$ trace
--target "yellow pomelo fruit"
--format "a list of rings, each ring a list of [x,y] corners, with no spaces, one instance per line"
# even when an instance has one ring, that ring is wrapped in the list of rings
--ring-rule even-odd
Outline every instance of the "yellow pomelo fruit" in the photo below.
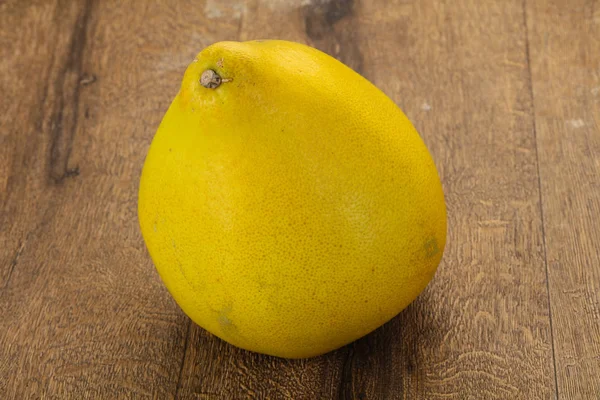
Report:
[[[399,108],[371,83],[332,57],[304,45],[284,41],[220,42],[205,48],[186,70],[180,90],[169,108],[153,140],[143,168],[139,194],[139,216],[143,237],[162,280],[183,311],[197,324],[235,346],[280,357],[298,358],[315,356],[347,344],[379,327],[411,303],[430,281],[442,257],[446,236],[446,212],[442,188],[434,163],[419,134]]]

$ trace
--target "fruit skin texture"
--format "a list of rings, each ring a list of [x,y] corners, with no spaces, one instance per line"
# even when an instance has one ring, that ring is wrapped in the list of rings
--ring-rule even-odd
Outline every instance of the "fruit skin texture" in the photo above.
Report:
[[[143,237],[162,280],[183,311],[198,325],[237,347],[286,358],[301,358],[319,355],[354,341],[390,320],[416,298],[433,276],[442,257],[446,239],[446,211],[441,183],[429,152],[409,120],[393,102],[368,81],[332,57],[304,45],[284,41],[219,42],[204,49],[186,70],[180,90],[169,108],[153,140],[143,168],[139,194],[139,217]],[[200,85],[201,73],[210,68],[227,81],[213,90]]]

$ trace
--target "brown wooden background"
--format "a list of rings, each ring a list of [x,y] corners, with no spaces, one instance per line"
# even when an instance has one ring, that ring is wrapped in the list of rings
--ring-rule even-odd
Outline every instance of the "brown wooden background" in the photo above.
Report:
[[[156,398],[160,399],[600,399],[600,0],[243,0],[103,1],[1,0],[0,15],[0,399]],[[409,308],[376,332],[342,349],[314,359],[290,361],[244,352],[216,339],[189,322],[163,287],[144,247],[138,227],[136,208],[138,180],[146,151],[165,110],[176,93],[185,67],[199,50],[214,41],[277,38],[306,42],[334,55],[371,80],[400,105],[424,137],[442,173],[449,211],[449,242],[443,263],[433,282]]]

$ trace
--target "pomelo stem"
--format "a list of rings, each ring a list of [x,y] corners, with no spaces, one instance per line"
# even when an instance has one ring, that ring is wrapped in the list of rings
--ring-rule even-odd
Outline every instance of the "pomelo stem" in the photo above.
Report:
[[[214,71],[209,69],[209,70],[204,71],[201,76],[200,81],[201,85],[205,87],[205,88],[214,89],[220,86],[222,80],[220,76]]]
[[[206,88],[213,89],[219,87],[222,83],[231,81],[231,79],[224,79],[213,70],[209,69],[203,72],[201,76],[200,81],[201,85]]]

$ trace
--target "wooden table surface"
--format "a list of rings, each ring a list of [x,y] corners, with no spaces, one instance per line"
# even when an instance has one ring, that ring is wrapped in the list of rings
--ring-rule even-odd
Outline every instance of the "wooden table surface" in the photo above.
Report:
[[[600,0],[247,0],[101,1],[9,0],[0,4],[0,399],[119,399],[123,398],[190,399],[600,399]],[[411,306],[379,330],[337,351],[309,360],[284,360],[239,350],[204,332],[184,315],[161,283],[142,241],[137,220],[137,190],[142,164],[155,130],[178,88],[183,72],[196,53],[214,41],[278,38],[308,43],[334,55],[377,85],[405,111],[428,144],[442,176],[449,212],[449,237],[444,259],[432,283]]]

